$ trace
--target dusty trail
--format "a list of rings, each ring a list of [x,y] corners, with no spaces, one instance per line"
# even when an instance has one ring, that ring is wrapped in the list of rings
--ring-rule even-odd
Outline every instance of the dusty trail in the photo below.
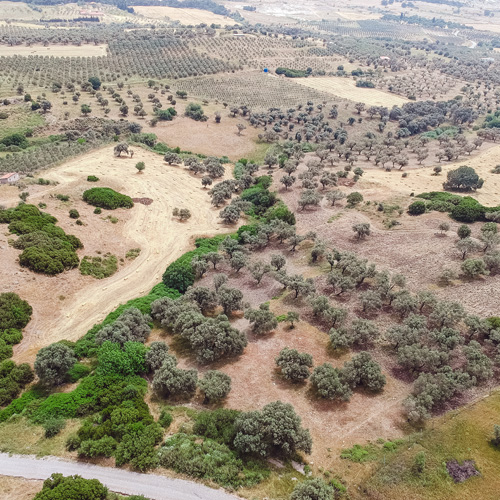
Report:
[[[154,500],[237,500],[238,497],[232,495],[222,490],[216,490],[195,482],[185,480],[169,478],[154,474],[142,474],[125,470],[83,463],[66,461],[53,457],[46,457],[42,459],[37,459],[33,456],[11,455],[0,453],[0,468],[2,475],[27,478],[28,479],[47,479],[53,473],[61,473],[65,476],[77,474],[87,479],[97,479],[114,492],[130,495],[143,495]]]
[[[112,147],[106,147],[48,171],[47,177],[60,183],[51,189],[54,193],[72,189],[82,192],[90,186],[85,180],[88,175],[97,175],[100,179],[99,185],[112,187],[132,197],[150,197],[154,202],[148,206],[136,203],[131,211],[129,220],[124,225],[123,236],[135,241],[141,249],[139,257],[112,276],[103,280],[93,280],[64,302],[63,312],[37,311],[35,303],[33,318],[25,330],[25,340],[16,347],[15,359],[19,361],[32,361],[39,348],[61,339],[76,340],[119,305],[149,292],[152,287],[161,281],[161,277],[167,265],[191,248],[193,237],[232,231],[219,223],[218,210],[210,206],[210,198],[202,187],[199,178],[195,178],[183,167],[168,166],[160,155],[137,149],[133,159],[113,157]],[[180,223],[171,216],[173,207],[189,208],[192,215],[188,222]],[[137,161],[146,162],[146,171],[138,175],[134,167]],[[36,201],[36,195],[29,199],[32,203]],[[54,298],[59,292],[53,289]]]

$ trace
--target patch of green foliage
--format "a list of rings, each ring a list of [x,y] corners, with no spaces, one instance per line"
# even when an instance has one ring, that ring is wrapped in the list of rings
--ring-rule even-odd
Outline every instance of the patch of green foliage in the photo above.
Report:
[[[91,275],[98,279],[106,278],[113,275],[118,270],[118,261],[117,257],[108,253],[103,256],[93,256],[95,257],[84,256],[80,264],[80,271],[82,275]]]
[[[93,175],[89,175],[87,178],[87,181],[90,182],[95,182],[99,181],[99,178],[97,176]]]
[[[81,242],[76,236],[66,234],[62,228],[55,226],[56,218],[42,212],[34,205],[22,204],[14,208],[0,211],[0,223],[9,223],[8,227],[11,232],[20,236],[13,244],[15,248],[23,250],[19,258],[20,264],[36,272],[53,275],[78,266],[79,260],[74,250],[84,247]]]
[[[198,238],[195,243],[196,249],[184,254],[178,259],[169,265],[163,275],[162,282],[168,288],[176,290],[181,293],[184,293],[188,287],[194,285],[195,274],[190,263],[195,256],[200,256],[210,252],[216,252],[220,244],[227,235],[221,235],[210,238]]]
[[[108,489],[96,479],[85,479],[79,476],[71,476],[65,477],[61,474],[53,474],[50,478],[44,481],[42,490],[36,494],[33,500],[106,500],[108,496]]]
[[[34,379],[34,373],[30,366],[26,363],[16,365],[12,360],[5,360],[0,363],[0,406],[5,406],[18,396],[22,389]]]
[[[284,74],[286,77],[291,78],[296,78],[305,77],[309,76],[310,72],[302,70],[296,70],[288,68],[282,67],[278,67],[275,72],[279,75]]]
[[[134,204],[130,197],[117,192],[110,188],[101,187],[103,188],[92,188],[83,192],[83,200],[89,204],[98,207],[111,210],[118,208],[132,208]]]
[[[250,460],[243,461],[226,445],[207,438],[200,440],[198,436],[179,433],[167,439],[159,451],[159,461],[162,466],[170,468],[180,473],[184,473],[196,478],[212,480],[222,486],[236,488],[240,486],[250,486],[263,480],[269,476],[269,469],[261,462]]]
[[[427,201],[426,206],[426,210],[435,210],[443,212],[448,212],[452,218],[460,222],[467,222],[486,221],[485,213],[500,211],[500,206],[494,207],[485,207],[472,197],[466,196],[465,197],[445,192],[430,192],[417,195],[417,197]]]

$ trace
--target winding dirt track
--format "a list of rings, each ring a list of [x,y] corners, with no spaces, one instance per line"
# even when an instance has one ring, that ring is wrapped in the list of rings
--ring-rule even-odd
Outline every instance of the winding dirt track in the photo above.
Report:
[[[104,280],[96,280],[85,286],[65,302],[62,314],[34,310],[33,318],[25,330],[25,340],[16,348],[15,359],[21,361],[32,361],[39,348],[61,339],[76,340],[86,333],[91,327],[122,303],[145,294],[160,281],[166,266],[192,247],[192,237],[228,232],[235,229],[223,226],[218,218],[218,210],[210,206],[210,198],[202,187],[199,178],[194,178],[184,167],[168,166],[160,155],[136,149],[133,159],[114,158],[112,147],[106,147],[53,169],[47,173],[47,177],[60,183],[51,190],[60,193],[66,189],[78,189],[82,192],[89,187],[85,180],[88,175],[98,175],[101,181],[99,185],[109,186],[133,197],[147,197],[153,199],[153,203],[148,206],[136,203],[123,230],[123,235],[136,242],[141,251],[139,257],[112,276]],[[181,223],[173,219],[171,214],[174,207],[190,208],[192,216],[187,222]],[[137,161],[144,161],[146,165],[145,173],[137,174],[134,166]],[[57,297],[57,290],[52,291]],[[29,199],[34,202],[36,197]]]

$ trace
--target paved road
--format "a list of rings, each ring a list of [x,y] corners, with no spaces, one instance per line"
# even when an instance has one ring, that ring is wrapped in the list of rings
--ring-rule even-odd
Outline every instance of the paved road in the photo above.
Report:
[[[0,475],[19,477],[42,480],[46,479],[53,473],[61,473],[66,476],[77,474],[87,479],[97,479],[114,492],[131,495],[143,495],[154,500],[236,500],[239,498],[220,490],[215,490],[198,483],[151,474],[144,474],[108,467],[104,467],[78,462],[68,461],[53,457],[47,457],[39,459],[33,456],[25,455],[11,455],[4,453],[0,453]]]

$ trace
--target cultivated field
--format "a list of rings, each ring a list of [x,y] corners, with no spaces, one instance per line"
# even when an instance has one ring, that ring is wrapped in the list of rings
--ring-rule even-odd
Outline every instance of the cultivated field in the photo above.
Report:
[[[362,102],[370,106],[383,106],[392,107],[394,104],[400,106],[409,101],[401,97],[375,89],[357,88],[354,80],[346,78],[330,77],[324,77],[310,78],[297,78],[293,81],[299,84],[322,92],[326,92],[342,98],[357,102]]]
[[[209,24],[237,24],[235,21],[227,17],[215,14],[209,11],[188,8],[186,9],[176,8],[164,6],[133,6],[135,12],[140,15],[152,19],[163,19],[166,17],[180,22],[187,25],[204,23]]]
[[[95,323],[101,320],[121,303],[146,293],[159,282],[166,266],[187,250],[195,236],[215,234],[227,230],[218,222],[218,210],[210,208],[210,199],[200,182],[181,167],[167,166],[160,155],[137,149],[133,159],[114,158],[112,148],[108,147],[52,169],[43,176],[60,183],[54,187],[48,187],[30,195],[30,203],[48,202],[51,194],[61,193],[70,194],[72,200],[80,199],[82,191],[91,187],[85,180],[88,175],[97,175],[101,180],[99,185],[110,187],[134,197],[148,197],[154,200],[148,207],[137,203],[132,210],[122,209],[108,213],[123,222],[116,224],[121,231],[115,231],[112,224],[105,219],[106,213],[100,217],[92,214],[93,208],[81,202],[75,205],[87,226],[73,226],[67,215],[68,206],[54,213],[65,230],[81,238],[85,246],[80,255],[93,255],[92,250],[110,251],[118,255],[127,249],[141,247],[140,255],[108,279],[100,280],[82,276],[75,270],[53,277],[36,275],[29,271],[21,271],[15,259],[19,252],[8,246],[6,235],[0,235],[2,262],[7,263],[0,272],[1,288],[20,293],[34,308],[33,318],[25,330],[25,340],[16,347],[15,359],[32,361],[38,349],[60,339],[77,340]],[[181,224],[173,220],[171,214],[174,207],[189,208],[193,216],[187,223]],[[1,187],[0,198],[10,206],[16,204],[17,190]],[[134,166],[139,160],[147,163],[144,174],[137,174]]]
[[[107,52],[107,45],[92,45],[87,45],[78,46],[70,45],[64,45],[38,46],[34,45],[30,46],[12,46],[0,45],[0,56],[43,56],[66,57],[82,57],[105,56]]]

